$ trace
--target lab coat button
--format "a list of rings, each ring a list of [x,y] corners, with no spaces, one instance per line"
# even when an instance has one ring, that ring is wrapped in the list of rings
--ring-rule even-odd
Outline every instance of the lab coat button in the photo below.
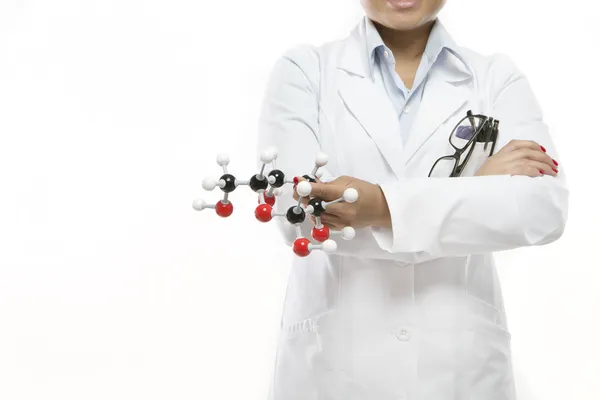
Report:
[[[401,329],[397,332],[396,336],[398,339],[399,340],[404,341],[408,341],[409,340],[411,336],[410,332],[406,329]]]
[[[384,54],[385,58],[388,58],[389,57],[389,53],[386,49],[383,54]]]

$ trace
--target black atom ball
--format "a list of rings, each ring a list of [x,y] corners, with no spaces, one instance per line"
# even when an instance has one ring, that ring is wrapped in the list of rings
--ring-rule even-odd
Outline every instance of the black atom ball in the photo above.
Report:
[[[306,216],[305,211],[301,208],[295,208],[298,206],[291,206],[288,210],[286,214],[286,218],[290,224],[296,224],[304,222]],[[299,213],[296,212],[299,211]]]
[[[222,176],[221,175],[220,180],[225,180],[225,187],[220,189],[224,192],[227,193],[233,192],[236,188],[235,183],[235,177],[230,174],[226,174]]]
[[[312,177],[308,175],[303,175],[303,179],[304,178],[308,181],[312,183],[316,183],[316,179],[315,179]]]
[[[320,199],[316,198],[312,198],[309,202],[308,205],[312,206],[314,210],[312,214],[316,217],[320,217],[323,212],[325,212],[325,210],[322,204],[324,202]]]
[[[268,186],[268,181],[266,177],[264,175],[261,180],[256,176],[258,175],[253,175],[249,182],[249,186],[253,191],[257,192],[260,190],[266,190]]]
[[[273,170],[269,173],[269,177],[275,177],[275,182],[270,185],[276,188],[279,188],[283,186],[285,182],[285,176],[283,172],[279,170]]]

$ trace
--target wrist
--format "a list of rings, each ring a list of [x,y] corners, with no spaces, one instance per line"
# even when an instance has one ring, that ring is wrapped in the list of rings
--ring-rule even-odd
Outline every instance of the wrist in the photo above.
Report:
[[[384,193],[382,189],[379,185],[376,185],[378,190],[377,202],[374,204],[377,216],[374,225],[375,226],[387,228],[391,228],[391,217],[387,200]]]

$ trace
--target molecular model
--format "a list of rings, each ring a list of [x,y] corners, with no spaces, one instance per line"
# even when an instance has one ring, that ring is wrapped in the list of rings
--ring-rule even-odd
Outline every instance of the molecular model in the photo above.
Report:
[[[261,153],[260,159],[262,164],[260,172],[254,175],[248,180],[238,179],[229,173],[227,167],[230,161],[228,155],[220,154],[217,158],[217,164],[223,168],[223,174],[219,179],[205,178],[202,183],[203,190],[211,191],[218,187],[223,193],[223,198],[215,204],[208,204],[202,199],[196,199],[193,203],[193,208],[198,211],[206,209],[214,209],[219,217],[227,218],[232,215],[234,208],[229,196],[237,187],[245,185],[258,194],[258,205],[255,210],[255,218],[262,223],[266,223],[277,217],[286,218],[287,222],[296,227],[296,238],[293,245],[293,250],[296,255],[304,257],[310,254],[312,250],[321,249],[327,252],[337,251],[337,243],[330,238],[338,236],[345,240],[352,240],[355,235],[355,230],[351,227],[346,227],[339,231],[332,231],[326,226],[321,223],[321,216],[328,206],[341,202],[354,203],[358,198],[358,192],[352,188],[346,189],[341,198],[329,202],[310,196],[312,188],[311,183],[315,183],[320,174],[319,169],[327,164],[328,158],[326,154],[320,153],[316,156],[314,168],[311,173],[303,176],[306,180],[300,182],[298,177],[289,180],[281,170],[273,169],[268,175],[264,173],[266,166],[274,161],[277,157],[277,149],[272,147]],[[299,198],[297,204],[292,206],[284,213],[277,213],[274,208],[277,196],[281,195],[284,184],[292,184]],[[318,243],[313,243],[308,239],[302,236],[301,225],[306,219],[307,215],[311,215],[316,218],[311,231],[311,237]],[[303,206],[303,200],[308,197],[308,206]]]

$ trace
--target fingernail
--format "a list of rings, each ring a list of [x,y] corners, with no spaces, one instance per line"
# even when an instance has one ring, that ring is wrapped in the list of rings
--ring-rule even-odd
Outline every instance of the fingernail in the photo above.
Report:
[[[540,174],[542,174],[543,176],[544,172],[543,170],[539,170]]]
[[[542,146],[540,145],[541,150],[544,152],[546,152],[546,149]]]
[[[553,163],[557,166],[559,165],[557,161],[553,159]]]
[[[552,168],[555,173],[558,173],[558,170],[554,168]]]

